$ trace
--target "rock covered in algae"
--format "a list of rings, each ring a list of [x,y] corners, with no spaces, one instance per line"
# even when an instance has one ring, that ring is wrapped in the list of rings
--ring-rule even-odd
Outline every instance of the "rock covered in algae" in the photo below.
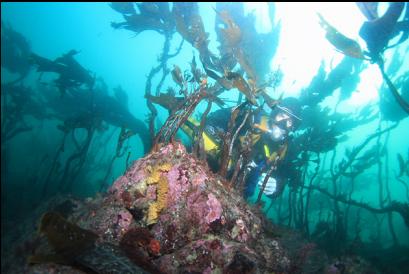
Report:
[[[250,208],[240,194],[233,189],[227,188],[223,179],[209,170],[205,164],[186,152],[185,148],[179,142],[165,146],[133,164],[124,175],[117,179],[111,188],[110,193],[115,201],[132,212],[140,212],[139,219],[134,221],[136,226],[148,228],[153,238],[157,240],[160,246],[160,255],[154,257],[151,261],[159,271],[170,273],[189,272],[216,273],[220,272],[233,273],[285,271],[289,268],[290,261],[279,242],[267,237],[263,230],[262,219],[255,209]]]
[[[75,208],[63,217],[72,224],[97,236],[93,245],[80,256],[73,255],[73,261],[98,273],[110,273],[109,269],[100,270],[94,267],[100,263],[108,267],[114,265],[117,257],[125,264],[131,263],[152,273],[269,273],[273,272],[286,273],[290,268],[291,260],[279,240],[265,234],[265,222],[257,210],[252,209],[235,189],[226,188],[224,179],[210,171],[207,165],[186,152],[185,148],[180,143],[173,143],[165,146],[137,161],[120,177],[116,180],[106,195],[83,201],[75,201]],[[42,262],[37,260],[35,265],[16,266],[16,273],[47,273],[50,269],[57,273],[72,273],[76,265],[70,265],[69,260]],[[35,233],[35,237],[40,238],[40,242],[31,254],[58,254],[60,243],[67,243],[64,238],[51,242],[48,236]],[[60,238],[68,234],[53,230]],[[82,247],[69,245],[70,250],[76,250]],[[130,261],[122,259],[125,254]],[[101,247],[112,247],[101,251]],[[129,264],[123,268],[132,268]]]

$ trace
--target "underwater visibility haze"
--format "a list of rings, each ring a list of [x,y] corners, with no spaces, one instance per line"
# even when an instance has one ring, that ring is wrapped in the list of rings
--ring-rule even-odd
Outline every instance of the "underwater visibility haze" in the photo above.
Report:
[[[409,58],[409,6],[408,2],[306,3],[229,3],[145,2],[78,3],[1,3],[1,273],[409,273]]]

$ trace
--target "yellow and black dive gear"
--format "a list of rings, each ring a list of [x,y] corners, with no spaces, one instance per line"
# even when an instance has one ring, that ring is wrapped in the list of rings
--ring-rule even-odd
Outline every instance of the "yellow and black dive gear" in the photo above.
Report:
[[[217,137],[215,132],[211,132],[205,127],[204,131],[202,136],[204,144],[204,149],[206,153],[215,156],[219,154],[222,141]],[[266,143],[262,144],[263,152],[264,156],[267,161],[274,161],[278,156],[281,160],[284,158],[287,150],[287,144],[285,143],[279,146],[279,148],[270,144]],[[268,118],[267,116],[262,116],[259,124],[253,125],[262,132],[252,134],[251,138],[253,146],[259,142],[263,140],[262,134],[269,133]],[[189,117],[187,121],[183,124],[181,128],[184,133],[187,134],[190,139],[193,140],[196,130],[200,127],[200,122],[191,117]],[[239,137],[240,143],[244,144],[244,136]]]
[[[216,138],[207,132],[205,127],[202,137],[204,144],[204,149],[206,153],[212,152],[217,154],[219,151],[220,144],[217,142]],[[188,135],[191,140],[193,140],[195,133],[195,132],[200,126],[200,122],[196,120],[192,117],[189,117],[187,121],[183,124],[181,128],[184,133]]]

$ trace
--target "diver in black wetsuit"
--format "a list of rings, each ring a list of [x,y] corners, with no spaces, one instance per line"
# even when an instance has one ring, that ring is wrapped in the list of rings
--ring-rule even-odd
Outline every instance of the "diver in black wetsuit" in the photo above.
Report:
[[[300,115],[301,107],[298,99],[291,97],[287,97],[268,115],[262,113],[257,117],[254,126],[257,128],[260,135],[260,140],[254,146],[252,156],[252,161],[248,167],[250,170],[245,186],[244,195],[247,198],[251,197],[254,193],[257,185],[261,187],[266,176],[267,171],[267,167],[273,165],[275,170],[269,178],[263,192],[266,196],[275,197],[281,195],[287,179],[286,173],[284,169],[287,165],[283,165],[287,156],[291,140],[290,135],[299,125],[301,121]]]
[[[251,161],[247,167],[249,170],[249,174],[245,183],[244,196],[247,198],[254,194],[257,184],[261,186],[266,175],[267,168],[273,164],[277,168],[269,179],[263,193],[269,196],[279,196],[283,189],[286,179],[284,172],[279,167],[281,163],[285,158],[287,153],[290,137],[290,133],[296,129],[302,120],[299,116],[301,110],[301,106],[297,98],[289,97],[282,100],[271,113],[261,111],[252,115],[246,122],[240,131],[237,145],[246,146],[244,135],[247,132],[252,132],[250,138],[253,142],[253,146],[250,157]],[[220,148],[223,141],[221,136],[228,130],[228,124],[230,119],[232,108],[224,108],[216,111],[210,114],[207,120],[203,135],[205,150],[207,153],[210,167],[215,171],[218,170],[220,163]],[[190,119],[182,129],[190,136],[192,135],[189,129],[193,129],[198,124]],[[243,112],[240,112],[236,121],[236,127],[241,124],[244,118]],[[233,128],[234,132],[238,128]]]

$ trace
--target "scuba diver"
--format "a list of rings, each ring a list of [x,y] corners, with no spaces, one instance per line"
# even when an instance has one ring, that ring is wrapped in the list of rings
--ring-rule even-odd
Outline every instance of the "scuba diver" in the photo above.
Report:
[[[301,105],[297,98],[289,97],[282,100],[270,114],[262,113],[257,117],[254,126],[259,131],[255,133],[260,135],[260,140],[254,145],[252,159],[251,163],[248,167],[250,170],[245,186],[244,194],[245,198],[251,197],[254,193],[257,185],[261,188],[267,174],[266,168],[273,163],[274,171],[268,180],[263,192],[267,196],[272,198],[277,197],[282,193],[285,183],[287,179],[282,169],[281,165],[284,161],[287,155],[289,143],[291,139],[291,133],[297,129],[301,121],[300,115],[301,109]]]
[[[286,156],[291,134],[299,125],[301,121],[300,115],[301,109],[301,105],[297,98],[291,97],[282,99],[273,110],[269,113],[263,110],[255,110],[239,132],[238,145],[242,146],[246,146],[245,139],[245,134],[251,131],[252,148],[250,157],[251,161],[247,167],[249,172],[246,180],[243,194],[247,198],[251,197],[254,193],[257,185],[261,186],[266,176],[266,170],[270,165],[275,165],[275,170],[268,180],[263,193],[268,196],[272,197],[276,197],[280,195],[285,184],[286,178],[284,173],[280,171],[280,164]],[[227,131],[232,109],[230,108],[225,108],[216,111],[210,114],[207,119],[203,134],[204,146],[207,156],[210,168],[215,171],[219,168],[220,162],[220,148],[223,142],[222,138],[223,134]],[[182,126],[182,130],[192,139],[195,131],[200,124],[192,118],[189,118],[187,122]],[[245,118],[244,111],[245,105],[240,105],[241,109],[235,124],[240,124]],[[238,129],[236,127],[233,132]]]

